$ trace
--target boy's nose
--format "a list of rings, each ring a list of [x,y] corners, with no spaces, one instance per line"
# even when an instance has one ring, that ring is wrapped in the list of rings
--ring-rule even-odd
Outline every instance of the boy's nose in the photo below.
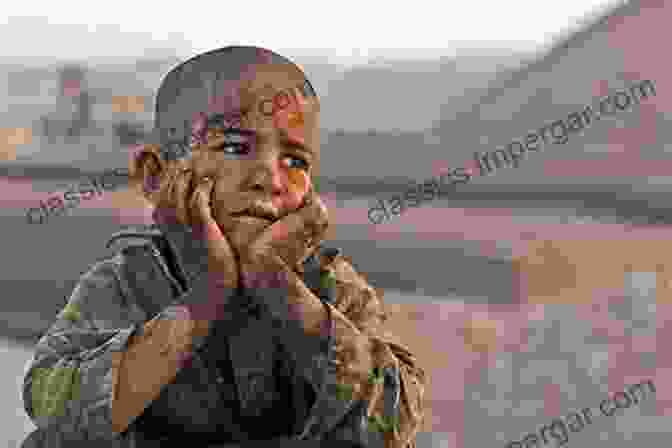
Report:
[[[255,163],[250,176],[250,187],[255,190],[269,194],[274,197],[287,192],[287,186],[286,177],[283,173],[279,161],[268,158],[262,158]]]

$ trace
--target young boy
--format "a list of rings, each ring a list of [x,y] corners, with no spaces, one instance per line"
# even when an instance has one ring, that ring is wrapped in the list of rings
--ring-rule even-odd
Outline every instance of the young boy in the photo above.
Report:
[[[287,59],[257,47],[228,47],[196,56],[171,71],[163,81],[156,98],[155,144],[146,144],[130,166],[130,184],[143,185],[144,196],[155,206],[153,227],[117,233],[110,242],[123,243],[112,257],[95,264],[82,278],[57,320],[40,340],[24,381],[25,410],[38,427],[23,447],[153,447],[182,442],[197,448],[264,446],[346,446],[412,448],[423,417],[425,374],[408,351],[380,329],[386,317],[380,296],[338,251],[321,245],[329,224],[326,208],[311,185],[319,166],[319,101],[302,71]]]

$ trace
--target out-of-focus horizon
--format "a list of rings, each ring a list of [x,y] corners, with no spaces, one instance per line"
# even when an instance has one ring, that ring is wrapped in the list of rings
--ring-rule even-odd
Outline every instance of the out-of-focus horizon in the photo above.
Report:
[[[255,19],[255,33],[233,20],[225,29],[207,27],[214,19],[201,16],[196,23],[164,11],[151,28],[137,22],[138,16],[148,17],[147,5],[133,3],[132,14],[125,13],[120,25],[111,25],[123,2],[115,4],[115,11],[83,9],[77,2],[39,7],[43,17],[27,16],[15,2],[4,12],[7,21],[0,30],[3,41],[15,43],[4,48],[0,58],[0,81],[7,88],[0,93],[4,107],[0,114],[2,154],[9,165],[62,165],[88,171],[103,165],[125,163],[116,148],[139,141],[152,127],[154,94],[163,76],[176,64],[198,53],[229,44],[247,43],[265,46],[291,58],[303,67],[324,103],[321,121],[324,130],[347,145],[378,133],[381,146],[386,135],[417,134],[416,138],[431,135],[458,114],[472,109],[490,85],[539,58],[553,46],[619,2],[604,0],[584,1],[547,9],[543,20],[525,24],[524,16],[540,9],[536,2],[510,2],[509,28],[490,22],[502,6],[489,5],[485,16],[473,1],[469,8],[445,17],[441,40],[415,35],[427,27],[420,27],[400,45],[393,49],[376,48],[382,41],[367,34],[367,45],[353,45],[352,36],[340,38],[331,49],[325,43],[334,37],[324,30],[310,41],[313,48],[296,49],[297,41],[306,42],[303,32],[287,22],[288,32],[269,36],[264,18]],[[431,6],[420,3],[410,16],[399,15],[399,11],[387,6],[380,33],[390,35],[386,45],[396,42],[394,27],[410,29],[405,22],[421,14],[425,21],[436,22]],[[64,94],[63,82],[83,83],[78,95]],[[80,71],[79,80],[64,81],[59,73],[68,67],[71,73]],[[479,27],[463,26],[469,20],[478,21]],[[360,178],[380,173],[351,173]],[[226,41],[221,35],[235,35],[237,40]],[[388,174],[393,179],[401,174],[393,170]],[[52,151],[53,143],[66,145]],[[305,10],[295,18],[301,22]]]
[[[24,16],[20,3],[14,1],[2,13],[6,19],[0,34],[6,45],[0,55],[0,75],[7,76],[7,92],[1,92],[5,109],[12,108],[11,118],[0,116],[2,122],[23,120],[21,109],[54,103],[54,82],[58,67],[68,65],[81,66],[86,72],[86,81],[92,90],[92,117],[100,116],[103,121],[110,119],[104,105],[111,102],[111,96],[144,96],[146,115],[137,119],[151,124],[152,98],[162,76],[174,65],[201,52],[232,44],[249,44],[265,46],[292,59],[303,66],[325,104],[322,122],[325,130],[403,132],[429,130],[446,114],[450,115],[468,97],[475,95],[499,74],[517,68],[616,3],[608,0],[582,0],[545,10],[544,20],[525,23],[524,17],[540,9],[535,2],[509,2],[505,9],[512,12],[508,27],[492,22],[502,5],[488,4],[489,14],[483,15],[475,2],[462,8],[459,14],[447,14],[437,26],[442,35],[439,39],[425,34],[430,24],[437,22],[437,7],[420,1],[410,14],[388,6],[378,10],[382,19],[376,22],[377,33],[373,36],[365,31],[361,17],[375,17],[375,1],[345,22],[345,4],[333,9],[329,27],[334,21],[349,26],[348,35],[330,33],[324,28],[312,30],[307,11],[298,7],[293,15],[297,23],[279,20],[270,12],[254,19],[254,29],[246,25],[246,20],[223,20],[215,14],[201,16],[196,20],[185,20],[181,12],[161,10],[160,19],[147,26],[147,19],[157,4],[119,1],[111,8],[84,8],[77,2],[46,3],[38,8],[31,4],[31,16]],[[412,32],[399,43],[399,29]],[[270,32],[281,23],[284,33]],[[297,49],[299,41],[314,46]],[[479,26],[464,26],[470,19]],[[359,43],[353,39],[358,33],[363,35]],[[457,107],[445,104],[459,99]],[[397,111],[397,104],[404,104],[404,111]],[[32,16],[37,9],[43,17]],[[421,17],[424,26],[415,26]]]

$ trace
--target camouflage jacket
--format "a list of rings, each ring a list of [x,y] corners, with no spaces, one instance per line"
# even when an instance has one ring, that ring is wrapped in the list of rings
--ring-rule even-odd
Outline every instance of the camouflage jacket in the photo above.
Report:
[[[115,355],[125,351],[132,336],[151,318],[163,318],[171,304],[188,302],[203,269],[205,247],[183,232],[173,232],[157,225],[116,234],[109,242],[124,243],[110,256],[101,260],[82,276],[64,309],[38,343],[24,379],[23,396],[25,410],[38,428],[24,442],[23,447],[74,448],[78,447],[153,448],[164,442],[188,442],[195,448],[263,446],[253,441],[268,441],[270,446],[331,446],[344,446],[412,448],[422,421],[425,376],[412,354],[381,329],[386,315],[379,295],[337,250],[321,246],[303,263],[303,281],[333,315],[340,312],[353,326],[337,338],[333,329],[326,339],[309,344],[296,344],[296,333],[289,337],[285,327],[249,300],[238,300],[234,318],[213,327],[208,337],[196,344],[190,362],[181,369],[174,381],[163,387],[158,398],[120,435],[112,430],[111,413],[117,375]],[[365,361],[374,367],[364,376],[356,365]],[[296,350],[299,345],[313,348]]]

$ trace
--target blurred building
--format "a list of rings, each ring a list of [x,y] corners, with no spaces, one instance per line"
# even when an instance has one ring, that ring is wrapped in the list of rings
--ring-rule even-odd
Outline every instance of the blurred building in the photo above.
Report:
[[[41,117],[42,134],[52,141],[57,136],[80,137],[92,126],[92,99],[86,85],[86,69],[78,65],[67,65],[58,70],[59,93],[57,97],[55,110],[51,113]]]
[[[0,78],[5,75],[7,82],[6,100],[4,114],[0,113],[2,120],[6,127],[0,130],[0,159],[22,164],[46,166],[59,165],[71,166],[86,170],[102,165],[121,166],[127,164],[125,148],[142,140],[151,127],[152,113],[152,96],[159,73],[136,70],[134,65],[104,66],[89,66],[84,63],[62,63],[56,66],[32,67],[22,67],[18,65],[0,65]]]

